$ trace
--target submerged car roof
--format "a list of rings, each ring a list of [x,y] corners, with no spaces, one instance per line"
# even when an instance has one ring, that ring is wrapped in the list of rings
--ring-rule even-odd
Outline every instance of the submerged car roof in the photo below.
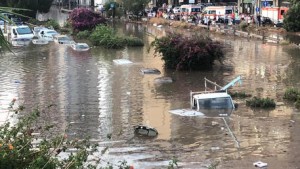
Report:
[[[204,99],[219,98],[230,97],[230,95],[228,93],[224,92],[215,92],[213,93],[209,93],[197,94],[193,96],[195,99]]]

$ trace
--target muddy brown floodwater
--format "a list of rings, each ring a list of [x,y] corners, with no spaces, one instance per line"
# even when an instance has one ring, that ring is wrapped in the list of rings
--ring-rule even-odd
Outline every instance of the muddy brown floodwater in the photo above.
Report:
[[[45,46],[30,46],[23,48],[13,49],[14,54],[9,54],[0,55],[0,97],[1,109],[0,114],[6,111],[9,103],[13,98],[17,98],[19,103],[24,104],[28,111],[36,106],[43,107],[54,105],[49,112],[42,116],[46,121],[57,124],[59,132],[66,130],[69,138],[81,138],[89,136],[101,146],[109,146],[108,150],[102,157],[102,165],[109,161],[116,164],[120,161],[125,160],[137,168],[167,168],[170,160],[174,158],[178,159],[180,168],[206,168],[214,162],[219,161],[218,168],[254,169],[253,163],[259,160],[268,163],[268,168],[277,169],[295,169],[300,167],[299,152],[299,140],[300,115],[293,105],[285,102],[282,97],[286,88],[299,86],[299,50],[289,46],[281,46],[274,44],[265,44],[260,41],[210,35],[215,39],[219,40],[227,46],[227,55],[223,66],[217,64],[213,71],[199,72],[186,72],[166,71],[163,67],[163,63],[160,57],[154,57],[153,49],[147,52],[150,43],[154,38],[148,34],[164,35],[164,31],[155,27],[130,24],[125,24],[117,27],[120,32],[142,37],[146,45],[142,47],[113,50],[95,47],[88,52],[79,53],[72,51],[69,47],[52,43]],[[204,90],[204,76],[220,85],[224,85],[239,75],[242,75],[242,84],[234,86],[231,90],[236,91],[244,91],[255,96],[273,98],[277,103],[277,107],[272,110],[251,109],[245,106],[245,99],[235,100],[240,105],[229,117],[219,118],[187,117],[170,114],[169,110],[189,107],[189,91]],[[134,135],[133,126],[143,124],[156,128],[159,133],[157,137],[152,139],[141,138]],[[162,74],[145,75],[140,72],[140,68],[157,68]],[[160,84],[154,83],[155,78],[166,76],[173,78],[174,83]],[[133,64],[123,65],[115,65],[113,59],[129,59]]]

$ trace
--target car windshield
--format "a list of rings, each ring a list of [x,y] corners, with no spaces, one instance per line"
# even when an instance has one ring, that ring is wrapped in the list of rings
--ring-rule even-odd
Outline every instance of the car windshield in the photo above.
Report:
[[[16,32],[17,31],[19,35],[30,34],[32,34],[32,32],[30,28],[28,27],[24,27],[20,28],[16,28]]]
[[[66,37],[58,37],[58,40],[63,41],[61,40],[66,41],[70,40],[70,38]]]
[[[229,97],[224,97],[220,98],[216,98],[200,99],[198,100],[199,108],[208,109],[226,109],[230,108],[229,109],[233,108],[232,99]]]
[[[57,34],[57,32],[55,31],[48,31],[47,34]]]
[[[77,45],[77,49],[87,49],[89,47],[86,45]]]

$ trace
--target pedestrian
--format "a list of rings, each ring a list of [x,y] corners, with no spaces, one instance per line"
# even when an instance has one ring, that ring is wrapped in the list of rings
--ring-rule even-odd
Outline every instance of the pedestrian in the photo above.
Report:
[[[206,15],[204,18],[204,23],[205,25],[208,24],[208,19]]]
[[[235,25],[235,12],[233,11],[231,16],[232,20],[232,24]]]
[[[257,16],[258,27],[259,26],[261,26],[261,17],[259,13]]]
[[[246,19],[248,26],[249,26],[251,22],[251,18],[249,14],[246,18]]]

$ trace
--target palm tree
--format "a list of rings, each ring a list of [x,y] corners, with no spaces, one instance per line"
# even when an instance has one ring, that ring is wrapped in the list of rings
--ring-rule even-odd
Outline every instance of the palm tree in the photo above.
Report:
[[[3,31],[4,30],[0,29],[0,52],[2,52],[6,50],[9,50],[10,48],[10,44],[6,38],[5,37],[3,33]],[[0,7],[0,21],[3,21],[4,25],[7,23],[4,21],[8,21],[11,22],[9,18],[6,16],[2,14],[5,13],[12,13],[12,9],[14,8],[4,7]]]

